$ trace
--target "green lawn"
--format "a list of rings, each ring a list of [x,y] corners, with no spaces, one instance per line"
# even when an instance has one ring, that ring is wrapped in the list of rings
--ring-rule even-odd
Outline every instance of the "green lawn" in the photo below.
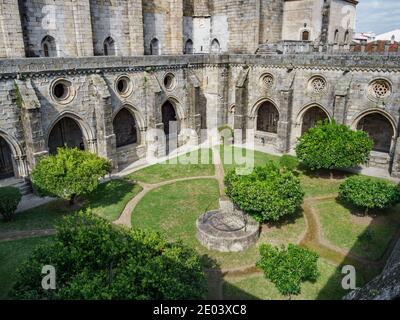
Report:
[[[236,278],[227,279],[223,287],[225,299],[242,300],[281,300],[288,299],[288,297],[282,296],[276,288],[274,284],[267,280],[261,272],[260,274],[251,275],[241,278]],[[318,263],[318,268],[321,274],[319,278],[315,283],[308,282],[302,283],[302,291],[300,295],[291,297],[292,299],[307,300],[326,300],[341,299],[346,293],[341,287],[341,282],[342,276],[339,270],[335,266],[320,259]]]
[[[99,185],[99,188],[85,198],[83,207],[86,206],[93,208],[94,212],[107,219],[114,220],[118,218],[122,212],[126,204],[136,195],[141,191],[141,187],[127,180],[118,179]],[[16,214],[13,221],[9,223],[0,220],[0,232],[9,232],[30,230],[37,229],[52,229],[61,220],[63,216],[72,212],[67,202],[62,200],[56,200],[45,205]]]
[[[156,164],[128,175],[128,178],[134,181],[141,181],[145,183],[151,183],[153,184],[165,181],[189,177],[200,176],[213,176],[215,173],[214,165],[212,163],[212,153],[211,149],[200,149],[200,150],[189,153],[167,161],[162,163]]]
[[[196,238],[196,221],[198,217],[208,209],[214,209],[218,208],[218,197],[219,199],[218,186],[216,180],[201,180],[180,182],[154,190],[146,195],[134,210],[132,217],[132,226],[155,230],[164,233],[171,240],[181,240],[198,251],[203,256],[205,261],[212,261],[221,268],[238,268],[242,267],[253,266],[259,258],[258,245],[266,242],[278,245],[290,242],[296,242],[305,230],[305,221],[303,216],[300,212],[298,217],[286,222],[281,225],[271,229],[265,228],[258,244],[243,252],[237,253],[224,253],[208,250],[201,245]]]
[[[142,187],[127,180],[121,179],[117,179],[100,185],[93,193],[86,197],[88,206],[93,209],[94,212],[107,220],[114,221],[118,219],[128,202],[133,199],[136,195],[142,191]]]
[[[319,203],[314,207],[319,217],[321,224],[324,237],[333,244],[351,252],[356,255],[367,258],[377,260],[382,256],[395,233],[400,227],[400,207],[393,208],[377,217],[370,220],[363,219],[353,214],[350,209],[345,207],[334,200]]]
[[[42,237],[38,238],[32,238],[20,240],[4,242],[0,242],[0,299],[6,299],[8,294],[14,283],[16,279],[16,271],[19,266],[29,257],[36,246],[43,244],[48,243],[52,241],[53,237]]]

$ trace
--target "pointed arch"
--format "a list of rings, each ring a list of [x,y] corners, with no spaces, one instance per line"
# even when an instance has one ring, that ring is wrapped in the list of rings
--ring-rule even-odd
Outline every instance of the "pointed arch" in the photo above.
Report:
[[[158,39],[157,38],[153,38],[150,43],[150,55],[160,55],[161,53],[160,47],[160,43]]]
[[[115,56],[116,54],[116,45],[114,39],[110,36],[106,38],[103,43],[103,52],[104,56]]]
[[[270,101],[266,101],[259,105],[257,112],[256,130],[264,132],[277,134],[278,130],[279,114],[277,107]]]
[[[0,158],[3,157],[3,159],[0,159],[0,167],[3,165],[6,167],[2,176],[2,169],[0,168],[0,179],[1,179],[13,176],[18,178],[19,177],[26,177],[28,174],[25,156],[23,149],[18,140],[9,135],[5,131],[0,130],[0,153],[6,152],[5,156],[0,154]],[[5,161],[6,163],[1,164],[2,161]],[[12,169],[10,166],[11,163]]]
[[[389,114],[382,110],[378,109],[374,109],[362,113],[356,117],[356,119],[353,124],[353,128],[367,132],[370,137],[374,142],[373,150],[379,152],[390,153],[392,146],[396,133],[396,126],[395,121]]]
[[[220,43],[218,40],[219,39],[214,38],[211,43],[211,53],[217,54],[221,52],[221,48]]]
[[[42,39],[41,44],[41,48],[42,56],[45,57],[57,57],[57,48],[55,38],[49,35],[47,35]]]
[[[114,133],[116,137],[116,146],[117,148],[135,144],[137,144],[139,140],[138,130],[137,126],[137,122],[134,114],[127,109],[128,108],[122,107],[115,116],[113,120],[113,125]]]
[[[310,104],[303,108],[299,113],[298,119],[297,123],[300,123],[301,127],[301,135],[302,135],[317,124],[317,122],[325,120],[331,120],[332,118],[328,110],[321,105],[317,104]]]
[[[184,53],[187,54],[193,54],[194,52],[194,45],[192,40],[190,39],[188,39],[185,44]]]
[[[93,133],[89,125],[86,124],[80,117],[73,113],[69,112],[64,112],[56,119],[50,127],[47,138],[47,144],[49,151],[49,153],[54,154],[57,152],[57,148],[65,146],[72,147],[77,147],[83,150],[93,151],[90,144],[95,141]]]

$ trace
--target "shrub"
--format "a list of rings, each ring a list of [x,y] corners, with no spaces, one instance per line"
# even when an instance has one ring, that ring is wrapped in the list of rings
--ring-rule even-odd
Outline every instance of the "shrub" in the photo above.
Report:
[[[17,281],[12,292],[12,296],[17,299],[82,299],[155,300],[202,299],[206,291],[206,283],[199,256],[191,249],[180,243],[169,243],[158,234],[148,231],[122,229],[96,216],[91,211],[85,211],[66,217],[57,228],[57,234],[54,242],[37,248],[30,259],[24,263],[17,273]],[[51,265],[55,267],[56,273],[56,290],[42,290],[41,285],[42,277],[41,270],[44,265]]]
[[[0,190],[0,213],[3,217],[5,222],[11,221],[14,214],[22,197],[21,193],[19,189],[14,187],[1,187]]]
[[[317,263],[319,257],[317,253],[290,243],[287,249],[283,248],[282,249],[276,248],[270,245],[261,245],[260,250],[261,259],[256,265],[264,271],[266,278],[270,280],[277,288],[281,294],[286,296],[297,295],[301,293],[301,283],[307,281],[317,281],[319,274]]]
[[[256,167],[250,175],[237,175],[234,170],[230,171],[225,178],[226,190],[227,195],[232,199],[234,203],[261,223],[268,221],[278,221],[283,217],[295,214],[303,202],[304,194],[301,188],[299,179],[290,171],[280,171],[279,167],[272,162],[268,162],[264,167]]]
[[[312,170],[340,168],[348,168],[357,166],[366,162],[373,147],[373,141],[369,138],[367,133],[363,131],[353,131],[348,126],[337,124],[334,122],[325,121],[318,124],[305,133],[300,139],[296,149],[297,157],[308,167]]]
[[[298,161],[297,157],[289,155],[284,155],[280,158],[279,162],[281,167],[291,171],[293,171],[297,168],[299,164],[299,159]]]
[[[234,130],[228,125],[223,125],[218,128],[218,131],[220,135],[221,143],[224,144],[228,142],[230,142],[232,143],[234,139]]]
[[[367,214],[369,209],[384,209],[393,206],[400,202],[400,192],[398,186],[388,181],[381,180],[363,177],[364,176],[354,176],[347,179],[339,188],[339,199],[360,208],[364,208]]]
[[[57,155],[53,155],[42,158],[32,172],[32,181],[36,190],[40,195],[47,196],[56,196],[65,200],[69,200],[71,204],[74,204],[76,197],[82,195],[89,193],[95,190],[99,183],[99,179],[111,171],[111,164],[108,160],[101,158],[94,154],[74,148],[75,149],[65,148],[59,148]]]

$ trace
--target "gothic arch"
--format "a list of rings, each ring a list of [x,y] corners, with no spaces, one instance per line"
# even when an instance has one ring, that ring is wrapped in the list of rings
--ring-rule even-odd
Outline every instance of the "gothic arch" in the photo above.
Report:
[[[322,120],[327,119],[330,121],[333,119],[329,112],[326,108],[319,104],[314,103],[306,106],[302,108],[298,115],[296,123],[300,126],[300,135],[303,135],[306,131],[314,126],[316,122]]]
[[[192,40],[190,39],[188,39],[185,44],[184,53],[187,54],[193,54],[194,52],[194,45]]]
[[[156,37],[152,39],[150,43],[150,55],[161,55],[160,44],[160,42]]]
[[[116,44],[114,39],[110,36],[106,38],[103,43],[103,52],[104,56],[115,56],[116,54]]]
[[[122,109],[126,109],[134,116],[138,129],[142,130],[146,130],[146,124],[145,119],[141,111],[140,112],[137,108],[130,104],[122,104],[113,114],[113,121],[115,117]]]
[[[28,173],[27,172],[27,167],[25,159],[25,155],[22,147],[18,141],[11,136],[4,132],[5,131],[0,130],[0,139],[1,139],[6,142],[8,148],[10,152],[10,155],[13,168],[13,176],[16,177],[27,177]]]
[[[260,104],[257,108],[257,112],[255,120],[255,125],[256,131],[266,132],[268,133],[277,134],[278,130],[278,124],[280,115],[278,109],[275,104],[268,100],[266,100]]]
[[[211,53],[212,53],[216,54],[221,52],[221,48],[220,43],[218,40],[219,39],[214,38],[211,43]]]
[[[113,123],[113,130],[116,137],[116,146],[117,148],[135,144],[139,144],[140,136],[136,119],[134,113],[130,112],[127,108],[121,108],[118,113],[114,116]]]
[[[42,39],[41,44],[41,51],[43,56],[46,57],[57,57],[57,47],[56,43],[55,38],[49,35],[47,35]]]
[[[374,142],[374,151],[386,153],[390,153],[392,148],[393,142],[395,139],[397,130],[396,129],[396,123],[392,116],[383,110],[379,109],[370,109],[372,110],[365,111],[359,114],[355,119],[352,125],[353,129],[363,130],[367,132],[370,136]]]
[[[95,149],[93,143],[95,140],[95,136],[92,131],[90,127],[86,122],[82,120],[82,118],[75,114],[71,112],[65,112],[60,114],[55,121],[53,121],[47,133],[46,144],[50,150],[50,146],[49,146],[52,133],[56,126],[64,119],[70,119],[74,121],[80,130],[84,146],[85,149],[92,152],[95,152]]]

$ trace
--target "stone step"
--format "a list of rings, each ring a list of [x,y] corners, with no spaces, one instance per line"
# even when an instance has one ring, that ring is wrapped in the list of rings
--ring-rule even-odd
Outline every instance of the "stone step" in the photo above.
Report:
[[[27,195],[32,193],[32,187],[30,183],[23,180],[16,180],[16,181],[8,185],[19,189],[20,190],[22,195]]]

